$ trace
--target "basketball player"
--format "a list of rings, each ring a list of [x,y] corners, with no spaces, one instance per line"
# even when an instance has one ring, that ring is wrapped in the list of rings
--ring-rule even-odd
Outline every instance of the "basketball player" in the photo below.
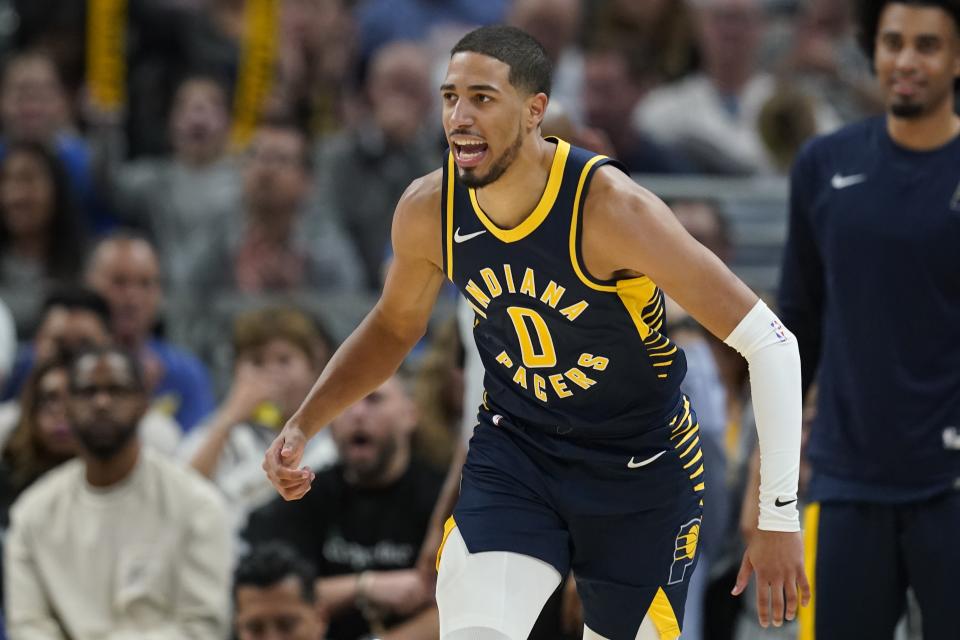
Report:
[[[750,363],[763,460],[759,533],[747,550],[735,592],[742,591],[752,570],[759,574],[762,622],[789,620],[807,595],[796,501],[800,434],[800,370],[796,342],[767,307],[716,258],[688,235],[661,201],[634,183],[615,162],[539,134],[550,92],[550,66],[540,45],[519,29],[494,25],[470,32],[454,48],[441,90],[443,122],[451,152],[442,168],[414,182],[400,199],[393,223],[394,257],[380,301],[333,358],[306,400],[266,453],[264,468],[285,499],[298,499],[310,488],[313,472],[299,465],[305,440],[392,373],[423,333],[444,277],[454,281],[473,308],[475,338],[486,369],[484,401],[463,472],[459,500],[440,547],[437,595],[443,640],[525,640],[548,596],[572,570],[584,605],[586,639],[678,638],[687,586],[696,563],[702,509],[703,471],[695,413],[679,390],[686,366],[683,354],[662,334],[664,289],[705,326],[743,354]]]
[[[799,339],[806,389],[820,366],[817,406],[808,449],[813,471],[805,517],[809,571],[813,577],[815,604],[801,615],[801,638],[889,640],[904,609],[907,587],[911,586],[921,606],[924,639],[960,639],[956,597],[960,558],[955,542],[960,534],[960,122],[953,92],[960,76],[960,3],[956,0],[875,0],[863,3],[861,30],[865,52],[872,58],[886,105],[886,115],[859,122],[807,145],[796,161],[791,180],[790,223],[780,293],[783,320]]]

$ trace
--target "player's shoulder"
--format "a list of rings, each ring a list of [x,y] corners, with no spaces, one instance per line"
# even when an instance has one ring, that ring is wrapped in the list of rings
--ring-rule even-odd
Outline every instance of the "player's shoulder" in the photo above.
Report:
[[[435,220],[439,223],[438,213],[440,209],[442,195],[443,169],[438,169],[412,181],[402,194],[397,204],[396,213],[397,217],[419,219],[428,217]]]
[[[394,250],[401,252],[406,248],[419,252],[425,247],[439,246],[441,215],[442,184],[443,180],[442,169],[438,169],[411,182],[400,198],[395,210],[393,224],[393,236]]]
[[[657,215],[666,209],[665,204],[653,193],[639,184],[615,165],[605,164],[598,168],[592,178],[584,205],[584,225],[589,219],[591,225],[603,220],[617,221],[625,216],[632,217],[643,217],[650,214]]]

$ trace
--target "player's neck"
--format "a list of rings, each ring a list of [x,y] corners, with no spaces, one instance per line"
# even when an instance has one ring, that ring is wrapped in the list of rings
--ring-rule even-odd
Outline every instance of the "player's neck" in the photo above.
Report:
[[[908,149],[920,151],[936,149],[948,143],[960,133],[960,118],[955,113],[952,101],[946,100],[933,112],[919,118],[898,118],[888,114],[887,119],[887,131],[891,138],[899,145]]]
[[[536,207],[545,191],[557,146],[542,139],[538,134],[534,142],[521,149],[516,159],[509,168],[501,177],[491,184],[476,190],[478,202],[486,215],[501,229],[513,229],[524,221]]]

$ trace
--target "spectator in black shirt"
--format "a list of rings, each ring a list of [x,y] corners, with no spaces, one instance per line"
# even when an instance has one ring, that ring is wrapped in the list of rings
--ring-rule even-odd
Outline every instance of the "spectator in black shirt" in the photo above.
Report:
[[[316,475],[311,491],[300,501],[287,502],[277,499],[251,515],[245,536],[252,544],[279,539],[292,545],[318,568],[317,591],[330,617],[329,638],[333,640],[354,640],[372,632],[384,640],[394,637],[434,637],[440,632],[431,589],[413,568],[443,476],[428,466],[411,460],[411,437],[417,425],[417,411],[404,382],[396,375],[333,421],[330,428],[341,459],[335,466]]]

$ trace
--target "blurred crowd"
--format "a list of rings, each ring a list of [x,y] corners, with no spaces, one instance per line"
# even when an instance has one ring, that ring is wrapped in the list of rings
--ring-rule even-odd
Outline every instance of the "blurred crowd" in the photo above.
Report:
[[[428,639],[438,637],[431,582],[417,562],[445,473],[476,413],[469,400],[472,339],[457,330],[452,289],[427,338],[401,372],[344,414],[310,444],[305,461],[317,474],[312,491],[297,504],[279,501],[260,469],[264,449],[305,396],[332,352],[376,295],[389,261],[392,207],[410,181],[438,167],[445,149],[437,93],[452,43],[475,25],[507,21],[539,39],[556,67],[545,132],[621,159],[634,174],[784,175],[805,140],[881,109],[867,62],[858,50],[851,2],[835,0],[0,0],[0,526],[4,550],[4,614],[9,638],[147,638]],[[671,318],[675,340],[686,348],[690,372],[686,390],[698,408],[710,474],[704,554],[689,601],[685,639],[759,638],[749,598],[737,603],[728,594],[753,514],[739,512],[755,439],[743,360],[675,310]],[[723,208],[713,200],[679,199],[670,203],[690,232],[725,261],[738,249]],[[562,588],[543,615],[540,638],[580,637],[575,590]]]

